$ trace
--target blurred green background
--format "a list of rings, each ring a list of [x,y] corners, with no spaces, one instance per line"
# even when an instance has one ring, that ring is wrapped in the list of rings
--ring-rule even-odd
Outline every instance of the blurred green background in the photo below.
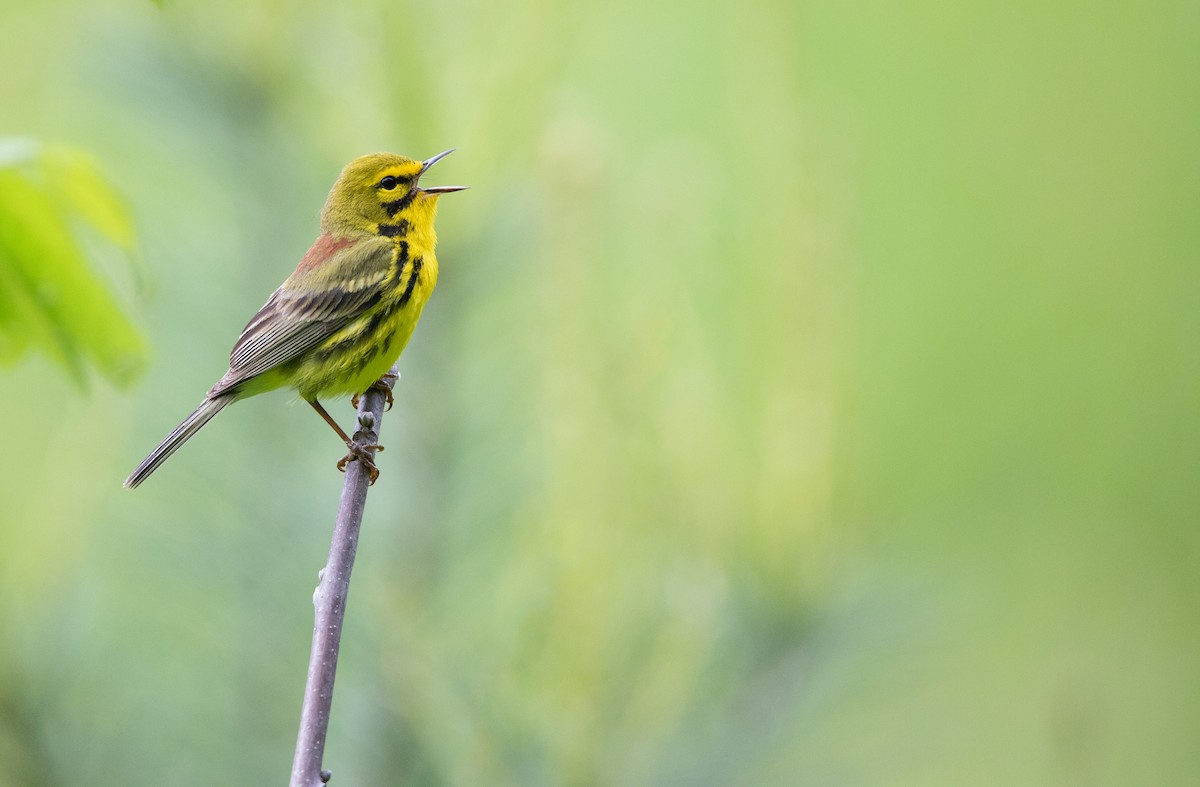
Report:
[[[0,137],[30,139],[90,162],[120,197],[138,241],[70,217],[84,273],[113,309],[74,326],[111,355],[81,352],[72,374],[51,351],[11,343],[29,319],[0,299],[0,434],[0,785],[284,784],[290,768],[311,633],[311,594],[325,556],[341,483],[338,444],[308,408],[277,392],[228,410],[135,493],[120,481],[223,373],[232,340],[315,238],[317,211],[343,163],[377,149],[424,157],[454,145],[437,181],[473,187],[441,200],[441,283],[403,360],[396,407],[383,422],[382,480],[371,491],[351,597],[326,762],[338,785],[1162,785],[1200,782],[1200,19],[1195,2],[726,2],[262,2],[0,0]]]

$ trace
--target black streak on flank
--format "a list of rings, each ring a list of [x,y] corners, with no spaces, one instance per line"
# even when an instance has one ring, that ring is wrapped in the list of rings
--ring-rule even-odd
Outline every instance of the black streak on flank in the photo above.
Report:
[[[408,220],[402,219],[396,224],[380,224],[378,228],[378,234],[385,237],[406,236],[410,229],[410,224]]]
[[[376,334],[385,322],[399,310],[404,308],[410,300],[423,266],[422,257],[413,258],[409,277],[400,299],[374,313],[360,331],[332,345],[321,348],[315,354],[318,358],[327,359],[340,352],[348,350],[356,345],[370,343],[370,347],[363,353],[365,360],[361,357],[354,360],[354,369],[360,370],[385,346],[390,342],[391,334],[382,342],[377,341]],[[408,255],[408,243],[401,240],[400,257],[397,262],[395,277],[401,276]],[[372,304],[379,300],[379,292],[371,300]]]
[[[316,353],[316,357],[326,360],[336,354],[349,350],[357,345],[364,345],[374,342],[376,332],[384,322],[390,318],[400,307],[397,302],[387,306],[373,314],[362,330],[335,343],[335,344],[320,348]],[[376,349],[370,353],[371,357],[380,350]]]
[[[363,369],[378,354],[381,349],[381,345],[374,342],[360,356],[355,362],[355,366],[357,370]]]
[[[382,203],[382,207],[387,211],[389,215],[394,217],[396,214],[403,210],[411,204],[417,196],[418,190],[414,188],[408,191],[405,195],[396,200]]]
[[[373,314],[360,335],[365,336],[372,336],[386,320],[390,319],[396,311],[403,309],[411,297],[416,281],[423,265],[423,260],[419,257],[413,260],[408,281],[400,298],[395,302]],[[388,280],[384,285],[384,289],[391,290],[398,286],[408,259],[409,251],[408,242],[401,240],[399,244],[398,258]]]
[[[423,267],[423,261],[421,257],[413,258],[412,267],[405,289],[398,303],[401,308],[405,307],[411,298],[414,288]]]
[[[390,290],[398,286],[409,257],[409,243],[403,239],[398,242],[398,250],[397,255],[387,282],[384,284],[384,289]]]
[[[393,304],[375,313],[370,319],[359,336],[366,337],[373,340],[381,325],[386,321],[400,308],[398,304]]]

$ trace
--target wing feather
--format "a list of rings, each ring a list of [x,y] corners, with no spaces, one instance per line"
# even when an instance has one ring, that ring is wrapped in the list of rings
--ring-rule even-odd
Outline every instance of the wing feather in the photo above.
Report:
[[[304,355],[379,301],[394,258],[395,246],[388,238],[370,237],[356,242],[335,247],[333,253],[314,264],[309,259],[323,241],[318,241],[297,270],[268,300],[259,312],[249,321],[231,352],[229,370],[208,394],[212,396],[235,387],[256,376]]]

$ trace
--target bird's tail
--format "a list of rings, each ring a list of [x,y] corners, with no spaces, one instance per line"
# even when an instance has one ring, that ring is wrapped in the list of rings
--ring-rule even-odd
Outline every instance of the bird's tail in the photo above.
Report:
[[[219,412],[234,401],[236,397],[227,395],[207,399],[163,440],[141,463],[124,482],[125,488],[135,488],[153,472],[185,442]]]

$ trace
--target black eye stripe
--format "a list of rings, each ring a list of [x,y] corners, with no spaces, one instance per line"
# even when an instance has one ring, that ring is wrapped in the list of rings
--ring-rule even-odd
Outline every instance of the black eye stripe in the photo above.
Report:
[[[377,188],[388,190],[395,190],[398,186],[411,182],[411,178],[407,177],[386,176],[377,184]]]

